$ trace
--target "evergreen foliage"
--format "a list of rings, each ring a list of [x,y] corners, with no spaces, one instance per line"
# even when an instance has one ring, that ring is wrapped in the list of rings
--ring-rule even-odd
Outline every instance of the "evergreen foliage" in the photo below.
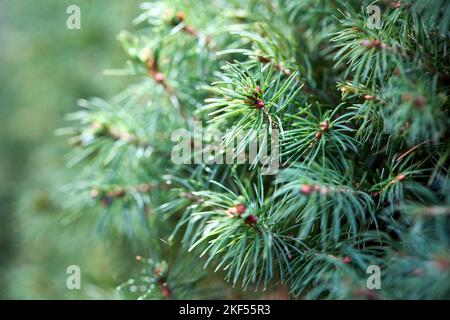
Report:
[[[123,32],[118,37],[128,57],[127,67],[109,73],[130,75],[130,86],[109,101],[96,98],[79,102],[82,110],[69,115],[72,126],[59,132],[69,134],[74,153],[69,163],[79,169],[79,181],[68,187],[70,205],[97,217],[100,231],[112,230],[125,234],[142,248],[143,262],[150,274],[120,285],[123,292],[140,290],[140,298],[193,298],[213,289],[214,270],[231,285],[271,291],[286,287],[292,298],[375,299],[450,298],[449,142],[450,4],[446,1],[401,0],[373,2],[381,7],[381,29],[367,28],[369,2],[288,0],[184,1],[143,2],[142,12],[134,21],[137,29],[134,33]],[[253,165],[228,165],[209,163],[176,165],[169,160],[174,143],[170,134],[181,127],[193,135],[196,120],[208,129],[229,130],[221,142],[222,149],[232,144],[237,136],[244,135],[235,149],[243,150],[257,138],[249,134],[250,129],[263,130],[266,142],[270,140],[270,128],[280,129],[281,168],[277,176],[261,175],[261,167]],[[369,265],[381,267],[381,290],[369,290],[366,285]]]

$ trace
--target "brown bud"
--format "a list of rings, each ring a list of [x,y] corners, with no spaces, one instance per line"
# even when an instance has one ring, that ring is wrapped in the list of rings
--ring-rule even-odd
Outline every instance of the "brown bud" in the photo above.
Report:
[[[373,41],[372,44],[374,47],[379,48],[381,44],[380,40],[377,39]]]
[[[329,124],[330,124],[328,120],[323,121],[320,125],[320,127],[323,132],[327,132],[329,129]]]
[[[179,22],[184,21],[186,17],[186,14],[183,12],[177,12],[175,18],[176,16],[176,20]]]
[[[422,108],[425,106],[426,102],[425,98],[423,96],[419,96],[415,98],[413,102],[414,106],[415,106],[421,109]]]
[[[317,140],[321,139],[322,135],[322,133],[323,132],[320,131],[316,132],[315,137]]]
[[[261,63],[266,64],[270,62],[271,60],[262,56],[258,56],[258,59]]]
[[[256,99],[256,101],[254,105],[256,108],[261,109],[265,107],[265,104],[263,100],[261,99]]]
[[[121,189],[118,189],[110,193],[110,196],[115,198],[119,198],[124,196],[126,192],[123,188],[119,188]]]
[[[381,43],[380,40],[376,39],[372,41],[368,40],[369,39],[365,39],[360,42],[361,44],[362,45],[368,49],[370,49],[374,47],[379,48],[381,47]]]

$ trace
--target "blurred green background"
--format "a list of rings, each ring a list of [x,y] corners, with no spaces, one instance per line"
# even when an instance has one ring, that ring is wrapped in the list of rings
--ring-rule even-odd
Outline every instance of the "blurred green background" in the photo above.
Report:
[[[125,77],[110,77],[103,75],[103,69],[123,67],[124,56],[114,36],[122,29],[132,29],[131,21],[139,13],[139,0],[101,0],[80,0],[76,1],[58,0],[45,1],[25,0],[0,0],[0,228],[0,298],[39,299],[112,298],[105,288],[113,287],[123,280],[126,263],[114,264],[127,248],[126,244],[97,241],[81,223],[91,223],[87,220],[69,228],[62,219],[58,192],[62,185],[70,180],[70,170],[64,168],[68,149],[65,139],[56,137],[54,130],[64,126],[64,114],[76,110],[76,99],[94,96],[110,97],[126,86],[129,80]],[[67,276],[66,267],[72,264],[80,265],[82,272],[82,290],[67,290],[65,284]],[[81,30],[70,30],[66,28],[67,6],[77,4],[81,10]]]

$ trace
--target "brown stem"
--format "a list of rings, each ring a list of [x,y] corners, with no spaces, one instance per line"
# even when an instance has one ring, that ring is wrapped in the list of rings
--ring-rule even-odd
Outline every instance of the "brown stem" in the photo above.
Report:
[[[147,61],[148,74],[155,82],[161,84],[164,89],[165,92],[169,98],[170,99],[174,99],[176,100],[180,110],[182,117],[186,120],[188,119],[186,110],[183,104],[181,104],[180,100],[176,94],[174,89],[167,83],[165,75],[159,70],[156,60],[150,57]]]
[[[406,151],[400,154],[396,161],[400,161],[401,160],[408,155],[412,153],[423,145],[426,144],[427,144],[432,142],[431,138],[430,140],[427,140],[412,147]]]

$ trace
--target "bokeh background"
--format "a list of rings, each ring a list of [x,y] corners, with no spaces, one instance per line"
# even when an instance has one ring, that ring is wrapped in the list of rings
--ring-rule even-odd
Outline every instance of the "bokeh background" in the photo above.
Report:
[[[97,240],[82,225],[90,223],[89,218],[75,224],[64,218],[60,190],[63,184],[71,181],[71,171],[65,167],[66,155],[69,147],[64,139],[55,135],[55,129],[65,126],[64,115],[77,109],[75,100],[95,96],[110,97],[128,84],[126,77],[113,77],[102,74],[105,69],[123,67],[124,55],[114,36],[122,29],[132,29],[131,21],[139,12],[139,0],[80,0],[76,1],[58,0],[37,1],[33,0],[0,0],[0,299],[76,299],[115,298],[108,289],[122,282],[127,267],[126,263],[115,264],[127,249],[126,240],[118,239],[113,243]],[[67,265],[80,264],[83,281],[90,283],[81,290],[67,290],[65,286]],[[81,30],[70,30],[66,28],[67,6],[77,4],[81,9]]]

